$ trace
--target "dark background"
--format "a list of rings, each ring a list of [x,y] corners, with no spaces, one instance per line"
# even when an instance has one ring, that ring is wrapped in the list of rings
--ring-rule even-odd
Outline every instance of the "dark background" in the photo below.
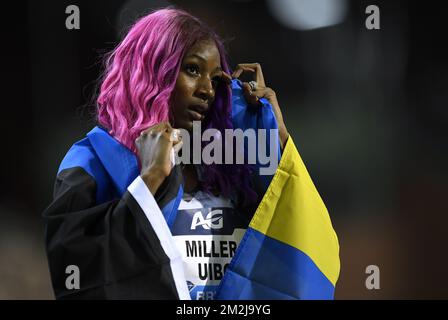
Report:
[[[446,41],[447,27],[440,1],[378,1],[332,0],[344,13],[339,24],[311,30],[297,30],[286,26],[275,12],[273,5],[301,6],[302,12],[310,2],[326,4],[325,0],[257,1],[111,1],[59,1],[2,2],[0,62],[1,66],[2,135],[0,202],[0,299],[53,299],[43,242],[41,213],[51,200],[53,183],[58,166],[67,150],[94,125],[91,100],[101,69],[101,56],[115,46],[129,23],[153,7],[175,4],[207,22],[226,40],[230,63],[257,62],[261,64],[267,84],[276,91],[286,124],[331,215],[341,245],[341,274],[336,290],[336,299],[448,298],[448,280],[445,275],[448,265],[446,230],[448,224],[447,179],[448,73]],[[365,29],[365,8],[372,3],[381,9],[381,30]],[[367,291],[365,268],[372,264],[380,266],[381,289]],[[65,8],[71,4],[80,6],[81,30],[67,30]],[[311,13],[322,12],[316,7]]]

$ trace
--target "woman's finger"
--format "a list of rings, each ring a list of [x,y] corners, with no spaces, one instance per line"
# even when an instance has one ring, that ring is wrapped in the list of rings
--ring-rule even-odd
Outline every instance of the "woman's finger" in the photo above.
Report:
[[[245,82],[242,84],[243,88],[243,92],[245,96],[247,101],[252,104],[259,104],[260,97],[261,98],[265,98],[269,101],[274,95],[275,97],[275,93],[271,88],[267,87],[259,88],[261,87],[257,86],[256,90],[252,90],[250,85],[248,85],[250,84]]]
[[[238,64],[233,73],[232,72],[232,77],[234,78],[238,78],[242,73],[249,72],[254,74],[253,78],[261,87],[265,87],[265,83],[264,78],[261,67],[262,66],[258,63],[246,63],[242,64]]]
[[[179,142],[174,143],[173,148],[176,154],[177,153],[178,153],[180,149],[181,149],[183,145],[183,141],[181,140],[177,141]]]
[[[162,131],[165,127],[165,122],[161,122],[144,129],[140,134],[140,136],[144,137],[142,136],[149,134],[153,135],[155,133]]]
[[[232,78],[238,78],[245,72],[255,73],[256,69],[254,67],[250,67],[246,65],[239,64],[235,69],[233,73],[232,74]]]
[[[246,82],[245,81],[242,85],[243,89],[243,95],[244,95],[247,102],[251,105],[255,105],[259,104],[259,98],[256,94],[256,93],[252,91],[250,85]]]
[[[180,131],[179,129],[172,129],[172,131],[170,133],[170,141],[173,141],[174,144],[179,142],[181,140]]]
[[[221,77],[227,85],[230,85],[231,83],[232,77],[228,74],[226,72],[222,71],[222,75]]]
[[[261,65],[258,63],[256,63],[256,72],[255,76],[256,76],[255,80],[260,86],[265,87],[266,85],[264,79],[263,73],[262,72]]]

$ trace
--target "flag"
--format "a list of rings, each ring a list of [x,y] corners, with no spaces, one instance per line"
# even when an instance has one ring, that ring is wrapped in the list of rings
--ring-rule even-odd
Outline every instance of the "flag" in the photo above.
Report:
[[[274,176],[263,176],[267,189],[234,256],[225,274],[217,293],[217,299],[332,299],[340,269],[338,238],[332,226],[328,211],[309,174],[291,137],[289,137]],[[250,128],[276,129],[277,125],[272,107],[266,99],[260,99],[262,104],[259,110],[249,110],[242,98],[241,82],[234,81],[232,85],[234,101],[233,112],[234,128]]]

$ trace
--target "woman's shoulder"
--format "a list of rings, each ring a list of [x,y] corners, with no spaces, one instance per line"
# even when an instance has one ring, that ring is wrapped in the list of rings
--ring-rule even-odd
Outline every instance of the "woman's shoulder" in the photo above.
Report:
[[[74,143],[67,152],[62,160],[58,169],[58,176],[62,171],[76,168],[78,169],[81,168],[82,169],[93,178],[98,181],[99,180],[103,180],[107,177],[106,171],[95,149],[89,136],[97,127],[96,127],[88,133],[87,133],[85,137]]]
[[[108,131],[97,126],[87,133],[85,138],[75,143],[68,152],[61,164],[59,172],[66,168],[77,166],[82,168],[102,186],[108,186],[112,181],[117,194],[121,195],[125,193],[128,187],[135,179],[139,174],[138,160],[135,154],[111,135]]]

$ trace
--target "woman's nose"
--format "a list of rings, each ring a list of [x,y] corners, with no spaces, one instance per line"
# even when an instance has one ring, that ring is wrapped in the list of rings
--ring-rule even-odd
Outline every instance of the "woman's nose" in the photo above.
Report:
[[[199,82],[198,86],[197,93],[196,93],[198,97],[205,101],[209,102],[213,101],[213,100],[215,96],[215,91],[213,87],[212,83],[210,79],[205,79]]]

